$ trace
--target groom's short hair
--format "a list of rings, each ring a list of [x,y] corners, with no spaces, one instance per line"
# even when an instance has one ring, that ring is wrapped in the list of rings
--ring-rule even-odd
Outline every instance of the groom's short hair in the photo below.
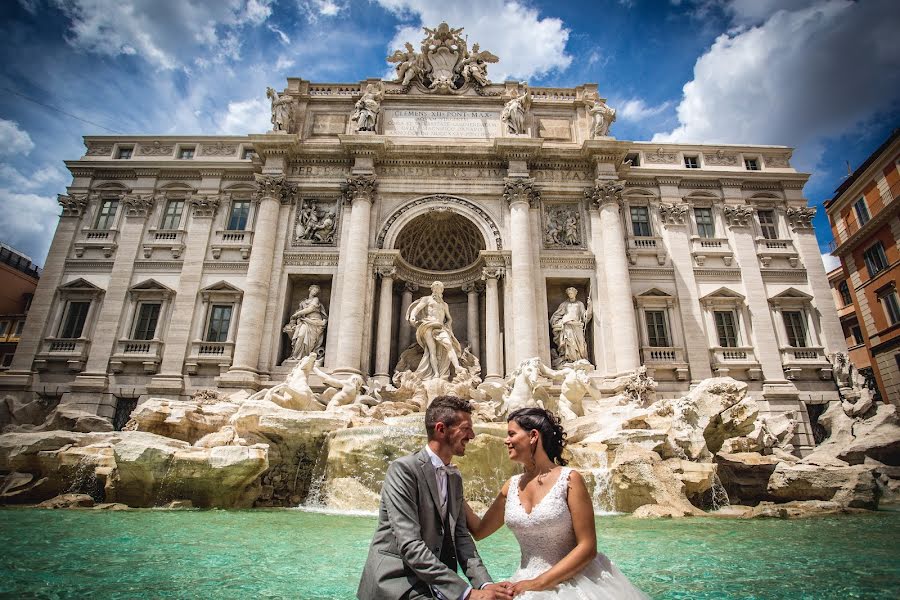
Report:
[[[428,407],[425,414],[425,423],[428,440],[433,439],[436,424],[439,422],[443,423],[447,427],[451,427],[457,424],[458,420],[457,415],[459,411],[471,414],[472,410],[472,406],[470,402],[462,398],[451,395],[443,395],[435,398]]]

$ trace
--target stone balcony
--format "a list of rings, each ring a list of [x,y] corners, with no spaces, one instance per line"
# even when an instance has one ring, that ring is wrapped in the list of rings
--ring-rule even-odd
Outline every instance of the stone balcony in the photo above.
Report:
[[[167,250],[171,253],[171,259],[179,259],[184,251],[186,232],[182,230],[149,229],[143,244],[143,255],[145,259],[150,259],[156,249]]]
[[[117,243],[118,231],[113,229],[93,229],[83,228],[74,244],[74,253],[77,258],[83,258],[86,250],[99,250],[105,258],[110,258],[114,253],[117,247]]]
[[[224,250],[234,250],[239,252],[242,259],[247,260],[250,255],[254,236],[252,231],[238,230],[220,230],[215,232],[213,240],[211,244],[211,250],[213,258],[219,260]]]
[[[234,346],[234,342],[213,342],[196,340],[191,343],[189,356],[185,359],[185,366],[188,373],[193,375],[198,373],[201,367],[205,365],[217,367],[220,373],[225,372],[232,364]]]
[[[697,266],[703,266],[707,259],[711,257],[721,258],[726,266],[731,266],[733,261],[734,253],[727,238],[704,238],[694,235],[691,239],[691,249],[693,257]]]
[[[77,372],[83,370],[90,347],[90,341],[85,338],[61,338],[49,337],[44,339],[34,361],[34,368],[39,371],[46,370],[53,363],[65,362],[70,370]]]
[[[643,255],[654,256],[661,267],[665,264],[667,254],[661,237],[657,236],[629,236],[627,239],[626,254],[631,265],[636,265],[638,261],[638,257]]]
[[[676,379],[681,380],[687,380],[689,372],[688,364],[685,359],[685,352],[683,348],[679,347],[671,347],[641,346],[641,360],[643,365],[647,367],[648,371],[652,371],[651,376],[655,377],[657,372],[662,371],[674,371]]]
[[[832,365],[828,360],[823,347],[780,347],[783,368],[787,379],[794,380],[805,369],[817,371],[820,378],[826,380],[832,378]]]
[[[164,345],[160,340],[132,340],[126,339],[117,341],[115,352],[110,360],[110,369],[116,373],[123,372],[127,364],[135,364],[140,365],[145,373],[152,374],[158,372]]]
[[[756,241],[758,258],[763,267],[768,267],[773,259],[778,258],[787,259],[791,267],[797,267],[799,264],[799,254],[796,249],[792,240],[788,239],[773,239],[757,238]]]
[[[737,370],[746,371],[748,379],[755,380],[760,379],[762,374],[761,367],[755,356],[753,347],[749,346],[742,347],[716,347],[710,348],[710,356],[712,368],[716,376],[729,376],[730,371]]]

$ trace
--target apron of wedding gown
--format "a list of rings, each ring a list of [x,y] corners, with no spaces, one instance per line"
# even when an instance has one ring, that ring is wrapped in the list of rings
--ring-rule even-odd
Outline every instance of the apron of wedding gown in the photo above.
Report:
[[[567,501],[568,480],[571,469],[563,467],[559,477],[544,498],[527,513],[519,500],[519,483],[521,475],[514,476],[511,481],[505,508],[505,523],[513,532],[520,546],[521,552],[521,565],[510,580],[514,582],[534,578],[548,570],[565,557],[576,545],[576,538]],[[630,582],[606,556],[599,552],[597,557],[574,577],[561,583],[551,590],[527,593],[516,598],[523,600],[585,600],[604,599],[615,600],[644,599],[649,598],[635,587]]]

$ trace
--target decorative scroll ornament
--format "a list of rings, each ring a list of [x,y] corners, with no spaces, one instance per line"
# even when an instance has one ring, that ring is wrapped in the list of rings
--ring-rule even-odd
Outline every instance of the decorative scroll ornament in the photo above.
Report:
[[[89,201],[89,197],[87,194],[79,195],[69,195],[59,194],[57,199],[63,210],[62,216],[66,216],[81,217]]]
[[[704,154],[704,160],[707,165],[714,166],[733,166],[737,165],[737,155],[726,153],[724,150],[720,149],[713,154]]]
[[[351,202],[358,199],[367,200],[374,203],[377,186],[376,176],[372,175],[360,175],[348,177],[346,182],[342,187],[346,199]]]
[[[482,270],[481,280],[496,279],[498,280],[505,275],[505,267],[484,267]]]
[[[124,205],[126,217],[146,217],[152,209],[156,198],[152,195],[147,195],[127,194],[122,197],[122,204]]]
[[[503,198],[511,205],[517,202],[526,202],[531,208],[536,208],[540,200],[540,192],[533,178],[506,178],[504,186]]]
[[[216,143],[203,144],[200,150],[200,154],[204,156],[227,156],[229,157],[235,155],[237,150],[237,146],[233,144],[228,144],[220,142],[214,142]]]
[[[776,168],[787,168],[790,166],[788,157],[783,155],[765,155],[763,158],[767,167]]]
[[[404,50],[396,50],[387,60],[392,63],[397,63],[395,83],[399,83],[406,91],[414,84],[418,84],[424,91],[445,94],[462,91],[467,85],[473,86],[477,91],[490,83],[487,77],[487,63],[497,63],[500,58],[487,51],[482,51],[477,43],[468,51],[466,40],[460,34],[464,28],[452,29],[445,21],[434,29],[424,28],[426,35],[421,44],[421,53],[416,53],[413,45],[407,42]]]
[[[203,217],[210,218],[215,215],[222,199],[217,195],[195,195],[190,198],[189,203],[192,209],[194,217]]]
[[[394,266],[376,266],[374,270],[375,275],[383,279],[386,278],[395,278],[397,274],[397,268]]]
[[[625,187],[625,182],[621,180],[609,180],[599,184],[585,191],[585,198],[598,208],[604,204],[614,202],[621,204],[622,200],[621,194]]]
[[[105,143],[88,143],[87,146],[87,150],[86,155],[91,156],[109,156],[112,152],[113,148],[113,144]]]
[[[259,199],[266,198],[273,198],[278,200],[282,203],[287,203],[291,201],[296,191],[296,186],[286,181],[283,175],[271,175],[255,174],[255,179],[257,187],[257,195]]]
[[[753,215],[753,208],[749,206],[725,206],[723,212],[728,226],[733,228],[742,227],[748,227]]]
[[[805,207],[801,208],[787,208],[786,215],[791,225],[794,230],[809,229],[813,228],[812,221],[817,211],[816,207]]]
[[[645,152],[645,162],[649,163],[666,164],[673,164],[677,163],[677,155],[673,152],[666,152],[661,146],[654,152]]]
[[[689,206],[684,203],[675,204],[669,203],[661,203],[659,206],[659,213],[661,218],[665,224],[683,225],[688,212]]]

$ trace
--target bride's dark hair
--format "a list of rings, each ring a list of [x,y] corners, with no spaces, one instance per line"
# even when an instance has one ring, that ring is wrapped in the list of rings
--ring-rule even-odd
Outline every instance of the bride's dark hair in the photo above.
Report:
[[[526,431],[536,430],[540,433],[544,450],[553,462],[562,466],[567,465],[567,461],[561,456],[566,443],[566,434],[558,417],[551,412],[541,408],[534,407],[518,409],[509,414],[507,420],[514,422]]]

